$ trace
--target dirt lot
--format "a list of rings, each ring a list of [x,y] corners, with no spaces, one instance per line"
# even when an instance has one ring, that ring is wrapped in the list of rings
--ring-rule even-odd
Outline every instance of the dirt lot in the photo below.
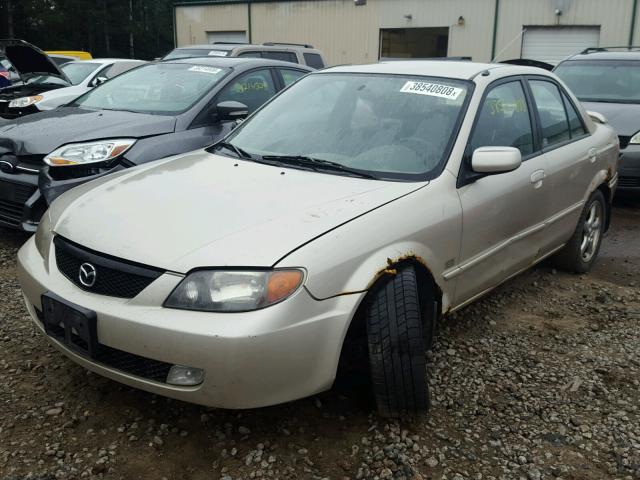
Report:
[[[308,479],[576,479],[640,479],[640,238],[640,203],[624,202],[616,206],[612,229],[606,238],[598,265],[590,275],[578,276],[557,272],[546,264],[509,282],[488,297],[442,323],[434,352],[428,352],[433,403],[430,416],[412,424],[389,422],[369,413],[367,403],[353,390],[338,388],[319,396],[271,408],[239,412],[211,410],[133,390],[87,372],[53,350],[33,328],[23,307],[14,270],[15,253],[26,236],[0,230],[0,479],[38,479],[99,477],[111,479],[206,479],[275,478]]]

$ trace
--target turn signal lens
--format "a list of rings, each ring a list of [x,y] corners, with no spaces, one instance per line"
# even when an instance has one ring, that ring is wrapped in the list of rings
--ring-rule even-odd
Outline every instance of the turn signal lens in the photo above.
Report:
[[[274,271],[269,277],[267,287],[267,304],[273,304],[287,297],[299,287],[302,281],[303,276],[301,271],[295,270],[283,270],[281,271]]]

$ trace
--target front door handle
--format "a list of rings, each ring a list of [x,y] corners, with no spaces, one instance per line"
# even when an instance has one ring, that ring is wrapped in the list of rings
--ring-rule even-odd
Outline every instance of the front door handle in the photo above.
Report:
[[[597,154],[598,152],[596,148],[592,148],[588,150],[588,155],[590,163],[595,163],[595,162],[597,159]]]
[[[542,185],[543,181],[546,177],[546,174],[544,170],[537,170],[532,173],[530,177],[531,184],[533,184],[534,188],[538,188]]]

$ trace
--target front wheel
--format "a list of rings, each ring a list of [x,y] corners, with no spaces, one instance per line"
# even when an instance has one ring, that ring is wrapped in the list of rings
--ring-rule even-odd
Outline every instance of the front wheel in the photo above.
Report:
[[[590,270],[597,257],[600,248],[606,222],[606,205],[604,196],[601,191],[596,190],[589,198],[581,215],[577,226],[572,237],[562,250],[558,253],[555,259],[558,267],[570,271],[577,273],[584,273]]]
[[[424,328],[431,328],[423,324],[423,315],[419,299],[416,273],[412,267],[405,267],[397,270],[397,274],[372,293],[367,306],[366,318],[370,368],[373,393],[378,411],[383,416],[390,417],[409,416],[427,412],[429,405],[429,395],[426,374],[426,350]]]

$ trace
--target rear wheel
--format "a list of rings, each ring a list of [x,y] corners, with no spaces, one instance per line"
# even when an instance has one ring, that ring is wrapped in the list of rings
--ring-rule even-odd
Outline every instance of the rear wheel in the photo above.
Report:
[[[557,255],[555,259],[556,263],[560,268],[577,273],[584,273],[590,270],[598,255],[606,223],[606,217],[607,213],[605,199],[601,191],[597,190],[588,198],[575,231],[573,235],[567,244]]]
[[[431,315],[423,315],[419,299],[416,275],[413,267],[405,267],[397,270],[397,274],[372,293],[366,311],[366,318],[370,371],[374,398],[379,412],[382,416],[395,417],[415,415],[426,412],[429,406],[429,395],[426,374],[426,342],[429,337],[424,335],[425,329],[432,330]]]

